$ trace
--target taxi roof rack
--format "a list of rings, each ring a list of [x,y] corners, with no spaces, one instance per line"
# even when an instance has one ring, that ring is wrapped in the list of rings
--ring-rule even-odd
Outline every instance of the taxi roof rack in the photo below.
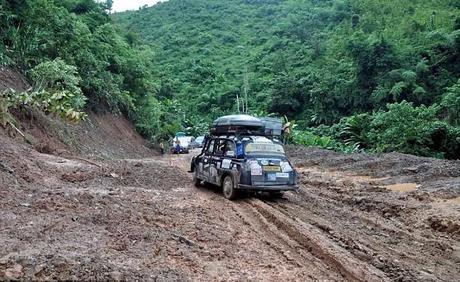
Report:
[[[229,115],[218,118],[214,121],[210,131],[210,134],[214,136],[224,136],[222,135],[231,136],[241,136],[254,135],[270,137],[277,137],[281,136],[282,130],[282,124],[281,119],[277,118],[265,117],[259,118],[247,115]]]

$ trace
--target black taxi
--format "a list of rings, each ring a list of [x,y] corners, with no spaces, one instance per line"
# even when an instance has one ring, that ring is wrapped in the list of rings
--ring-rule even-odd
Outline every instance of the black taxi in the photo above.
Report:
[[[273,120],[266,120],[244,115],[224,116],[215,121],[210,134],[205,137],[205,144],[200,154],[192,158],[191,170],[194,174],[195,185],[200,185],[203,181],[222,187],[224,197],[228,199],[235,199],[240,191],[268,192],[273,195],[280,196],[282,192],[297,189],[297,174],[286,156],[283,144],[276,138],[279,134],[273,131]],[[275,131],[277,125],[275,121]]]

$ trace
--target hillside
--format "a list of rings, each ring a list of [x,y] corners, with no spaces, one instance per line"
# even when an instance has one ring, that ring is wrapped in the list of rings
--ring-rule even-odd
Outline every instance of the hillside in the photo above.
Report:
[[[140,134],[154,143],[171,138],[177,131],[185,131],[194,136],[203,134],[213,118],[227,113],[246,112],[256,115],[270,115],[286,117],[292,123],[293,133],[288,142],[346,152],[399,152],[441,158],[460,159],[460,26],[458,1],[377,1],[333,0],[237,1],[171,0],[151,7],[124,13],[110,14],[112,1],[75,0],[58,1],[50,0],[3,1],[0,16],[0,65],[14,68],[27,77],[31,88],[0,92],[0,122],[12,128],[14,122],[9,113],[25,106],[75,122],[84,119],[87,112],[105,112],[126,117],[133,123]]]
[[[148,142],[137,133],[132,123],[125,118],[108,113],[101,113],[89,112],[85,120],[78,123],[72,123],[55,116],[47,115],[39,110],[28,107],[11,110],[17,127],[26,138],[21,137],[19,133],[8,127],[0,127],[0,134],[4,140],[11,138],[9,146],[15,143],[28,143],[34,149],[42,153],[67,156],[77,155],[82,157],[111,159],[125,157],[137,157],[153,155],[157,154],[148,148]],[[11,68],[3,67],[0,70],[0,92],[6,89],[14,89],[18,91],[26,90],[30,88],[27,78]]]
[[[184,127],[204,122],[223,114],[235,112],[247,105],[249,112],[256,114],[273,114],[295,119],[300,129],[309,129],[309,133],[296,139],[296,142],[344,150],[364,149],[377,152],[398,151],[415,154],[453,158],[460,158],[459,130],[460,26],[460,7],[457,1],[359,1],[349,0],[255,1],[243,0],[235,1],[171,0],[152,7],[113,15],[115,21],[129,31],[132,42],[145,43],[152,48],[155,65],[154,75],[159,99],[177,101],[177,106],[187,117],[181,121]],[[410,129],[390,123],[392,113],[398,115],[419,116],[409,123],[411,128],[423,127],[412,133]],[[406,132],[407,138],[400,140],[391,132]],[[320,135],[333,141],[323,146]],[[339,123],[331,128],[323,126],[318,129],[311,129],[320,125],[328,125]],[[390,112],[386,115],[372,113],[377,111]]]
[[[156,86],[155,80],[151,75],[154,70],[151,50],[148,46],[130,45],[128,36],[113,24],[109,16],[112,1],[74,0],[59,1],[49,0],[36,0],[12,1],[2,0],[0,14],[0,66],[15,69],[26,77],[30,86],[26,89],[17,88],[0,92],[0,124],[10,126],[15,122],[8,113],[25,107],[57,116],[69,121],[75,122],[84,120],[87,112],[110,113],[128,118],[142,135],[154,141],[163,138],[167,138],[181,127],[175,121],[173,112],[168,104],[159,102],[155,93]]]

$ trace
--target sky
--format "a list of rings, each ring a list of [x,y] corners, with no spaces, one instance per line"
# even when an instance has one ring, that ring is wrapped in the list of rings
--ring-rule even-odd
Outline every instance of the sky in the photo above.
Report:
[[[117,12],[128,10],[136,10],[140,7],[144,5],[146,5],[150,6],[163,1],[161,0],[114,0],[113,3],[112,11]]]

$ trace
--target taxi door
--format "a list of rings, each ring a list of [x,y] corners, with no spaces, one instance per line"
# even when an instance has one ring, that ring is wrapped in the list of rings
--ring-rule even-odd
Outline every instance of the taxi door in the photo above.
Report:
[[[211,173],[213,172],[212,165],[214,161],[213,159],[213,155],[215,147],[215,139],[213,139],[209,141],[209,142],[204,155],[202,159],[202,164],[201,162],[202,168],[201,167],[202,175],[202,179],[207,182],[214,183],[214,181],[212,181],[212,177]]]

